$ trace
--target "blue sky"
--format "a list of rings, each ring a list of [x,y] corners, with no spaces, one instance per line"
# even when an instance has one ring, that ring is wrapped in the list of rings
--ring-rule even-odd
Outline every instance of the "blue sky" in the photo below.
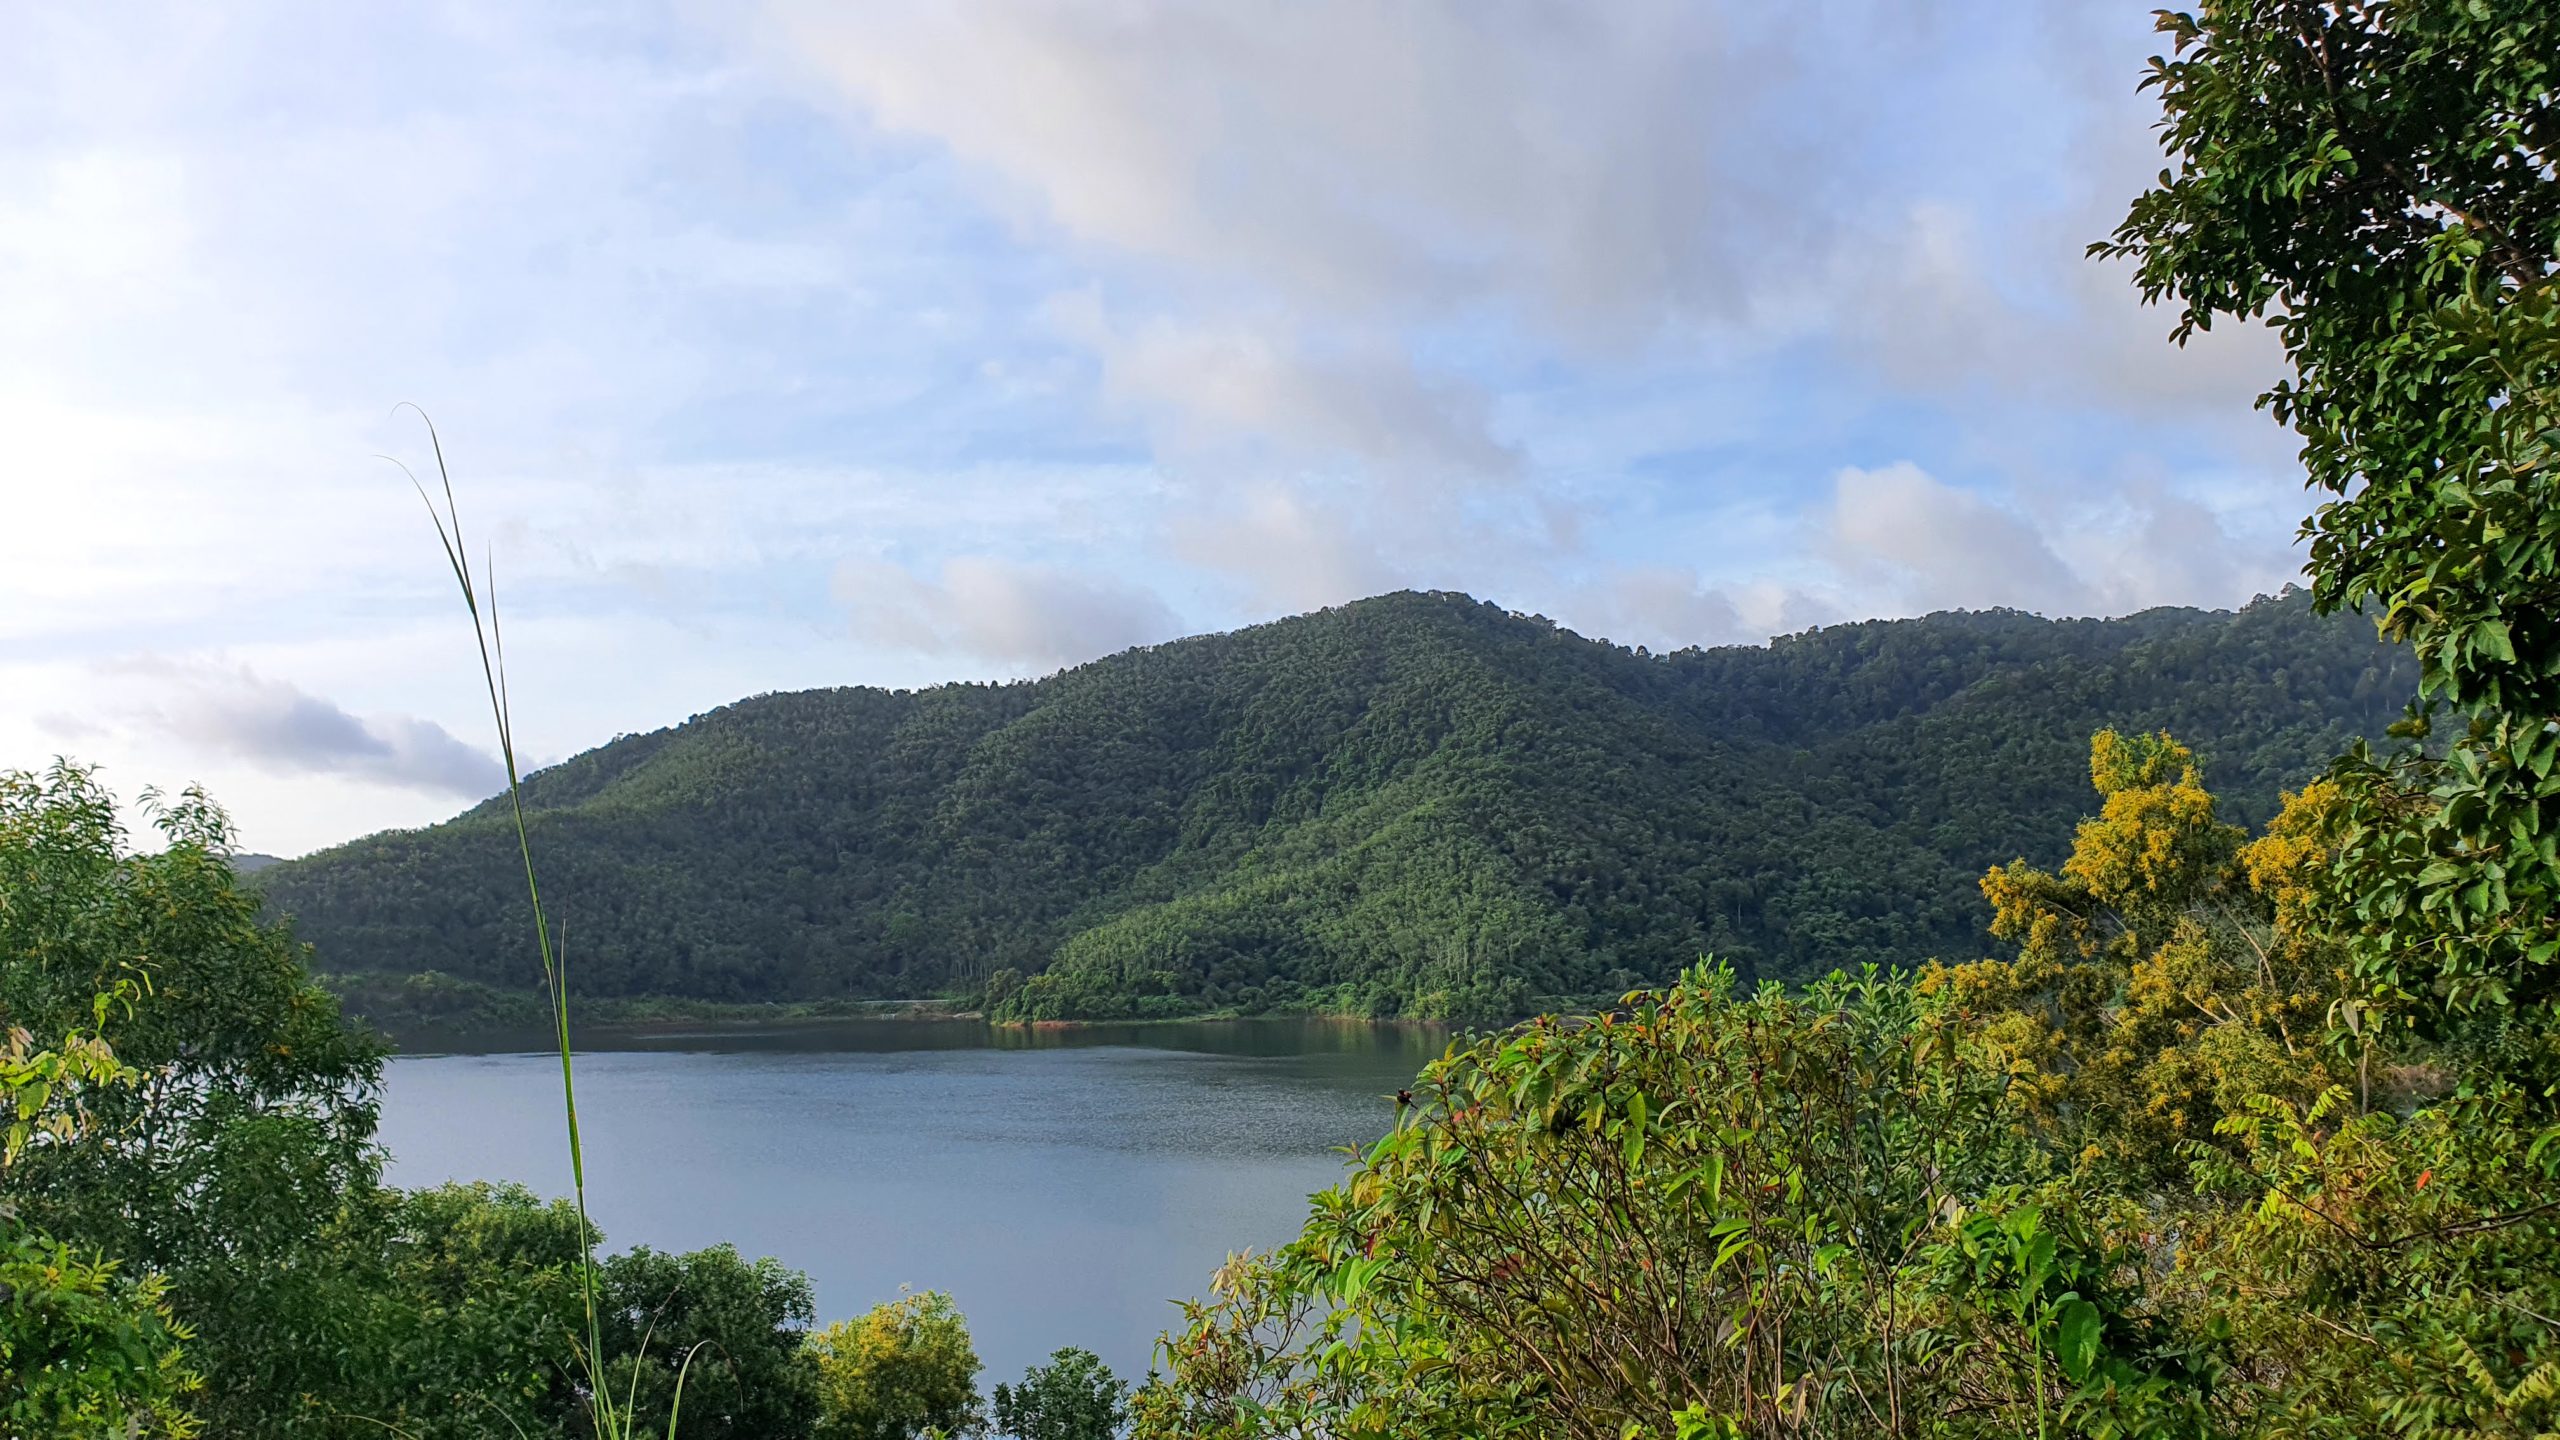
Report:
[[[2141,7],[1910,3],[1532,5],[1478,0],[1265,4],[260,5],[20,7],[0,16],[0,497],[11,524],[0,582],[0,766],[91,759],[121,791],[202,781],[237,814],[247,846],[288,853],[450,814],[493,784],[469,641],[417,499],[375,453],[424,458],[411,401],[435,414],[507,609],[521,743],[543,761],[765,690],[1038,674],[1134,644],[1253,622],[1406,586],[1460,589],[1631,644],[1730,644],[1843,619],[1997,604],[2076,615],[2242,602],[2291,578],[2303,498],[2288,439],[2250,405],[2282,363],[2264,332],[2219,333],[2178,352],[2120,271],[2081,258],[2160,163],[2135,81],[2155,45]]]

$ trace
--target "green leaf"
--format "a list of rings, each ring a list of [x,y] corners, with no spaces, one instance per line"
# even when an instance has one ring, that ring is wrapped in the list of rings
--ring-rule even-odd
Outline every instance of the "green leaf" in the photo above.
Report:
[[[2066,1374],[2075,1383],[2084,1382],[2095,1364],[2104,1323],[2102,1315],[2096,1306],[2086,1299],[2074,1296],[2061,1306],[2057,1328],[2057,1353]]]

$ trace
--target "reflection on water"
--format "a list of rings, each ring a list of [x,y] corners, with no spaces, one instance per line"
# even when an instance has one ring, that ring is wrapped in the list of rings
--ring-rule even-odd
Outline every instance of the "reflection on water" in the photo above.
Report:
[[[770,1254],[811,1274],[822,1320],[851,1315],[907,1286],[949,1290],[969,1316],[992,1385],[1063,1344],[1090,1347],[1132,1379],[1147,1369],[1153,1337],[1175,1319],[1170,1298],[1196,1294],[1229,1251],[1278,1243],[1297,1231],[1308,1194],[1335,1181],[1347,1147],[1372,1139],[1392,1121],[1391,1094],[1449,1042],[1446,1031],[1294,1019],[997,1031],[973,1021],[843,1020],[750,1029],[667,1027],[615,1036],[624,1049],[583,1053],[577,1074],[593,1210],[612,1247],[696,1248],[728,1240],[750,1255]],[[566,1193],[556,1056],[517,1054],[406,1056],[390,1063],[382,1123],[395,1185],[473,1178],[521,1180],[549,1193]]]

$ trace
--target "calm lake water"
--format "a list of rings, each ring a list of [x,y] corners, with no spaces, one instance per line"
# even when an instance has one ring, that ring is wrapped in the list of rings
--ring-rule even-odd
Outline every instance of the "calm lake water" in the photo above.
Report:
[[[948,1290],[968,1316],[990,1387],[1065,1344],[1094,1349],[1126,1379],[1146,1373],[1155,1336],[1177,1319],[1170,1299],[1198,1294],[1230,1251],[1284,1242],[1304,1221],[1306,1197],[1341,1175],[1342,1147],[1372,1140],[1392,1122],[1391,1095],[1448,1042],[1445,1032],[1329,1022],[1261,1021],[1120,1027],[1020,1034],[957,1021],[848,1021],[749,1031],[703,1030],[617,1038],[577,1062],[592,1212],[612,1248],[695,1249],[726,1241],[809,1273],[821,1322],[855,1314],[907,1287]],[[413,1188],[455,1179],[519,1180],[551,1195],[568,1193],[556,1056],[535,1053],[401,1056],[389,1065],[380,1133],[391,1151],[390,1183]]]

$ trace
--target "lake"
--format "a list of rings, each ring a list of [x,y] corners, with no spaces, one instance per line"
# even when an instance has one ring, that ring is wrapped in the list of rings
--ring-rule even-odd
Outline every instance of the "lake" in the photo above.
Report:
[[[1344,1146],[1367,1143],[1392,1124],[1392,1094],[1447,1043],[1446,1031],[1323,1021],[1234,1021],[1017,1032],[966,1021],[880,1020],[618,1036],[579,1056],[577,1072],[592,1214],[615,1251],[637,1244],[682,1251],[730,1241],[748,1256],[771,1255],[811,1276],[821,1323],[856,1314],[908,1287],[949,1291],[968,1317],[989,1387],[1067,1344],[1094,1350],[1127,1380],[1147,1372],[1155,1336],[1178,1319],[1170,1299],[1199,1294],[1230,1251],[1285,1242],[1304,1220],[1307,1196],[1339,1179]],[[403,1055],[388,1065],[381,1124],[392,1184],[414,1188],[453,1179],[519,1180],[547,1194],[568,1193],[556,1053]]]

